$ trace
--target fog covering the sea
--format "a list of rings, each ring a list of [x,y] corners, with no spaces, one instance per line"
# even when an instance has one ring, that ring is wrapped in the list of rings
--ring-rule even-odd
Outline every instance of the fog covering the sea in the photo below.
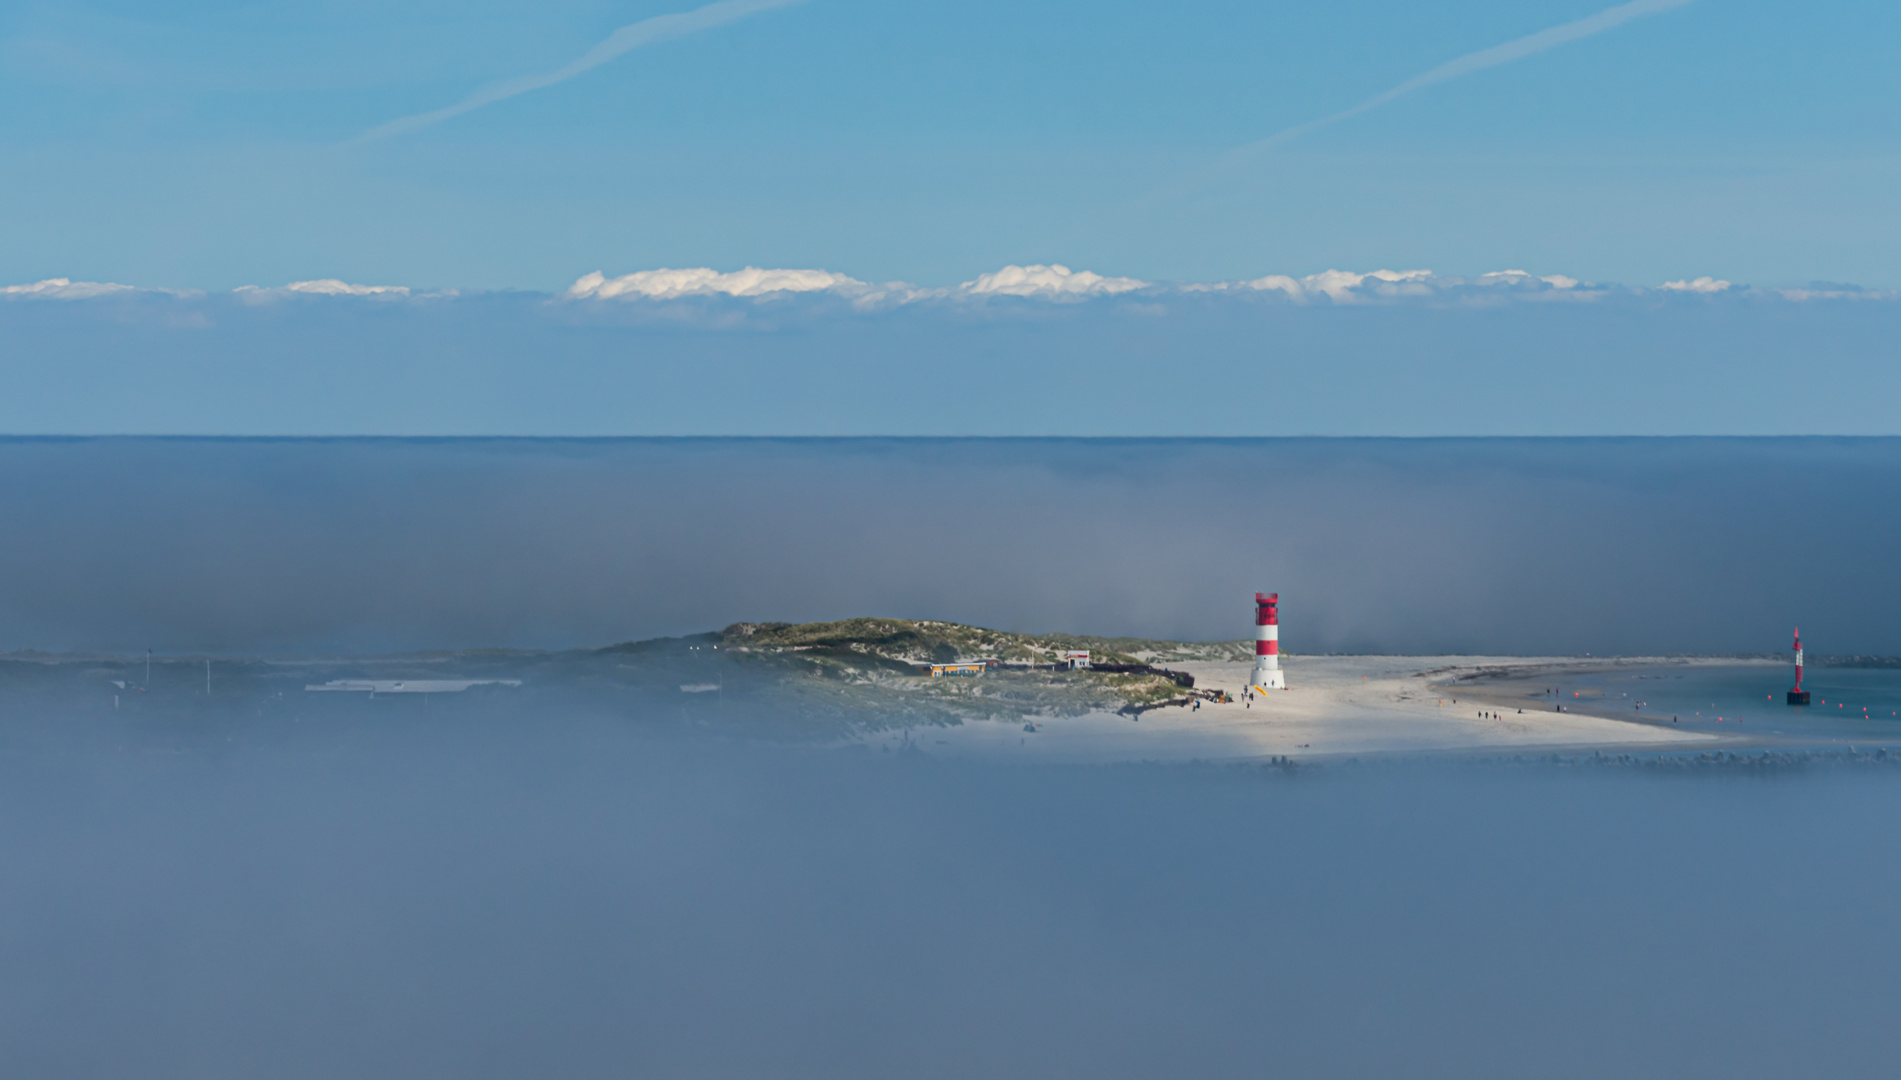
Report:
[[[1,439],[0,649],[263,653],[489,647],[574,647],[711,630],[739,620],[807,621],[866,615],[949,619],[1000,628],[1212,640],[1248,636],[1253,590],[1280,591],[1288,651],[1523,654],[1764,653],[1788,648],[1791,626],[1802,626],[1811,655],[1901,653],[1891,602],[1901,584],[1901,439],[780,440],[371,440]]]
[[[162,650],[147,692],[137,662],[12,654],[0,703],[0,1075],[73,1078],[958,1077],[1685,1077],[1888,1076],[1888,1024],[1900,1005],[1901,772],[1888,759],[1661,771],[1624,766],[1442,761],[1301,766],[1035,766],[935,759],[929,727],[899,753],[817,746],[698,728],[666,692],[615,698],[557,686],[442,695],[301,694],[294,660],[274,703],[228,693],[234,659],[204,693],[193,648],[245,653],[594,644],[753,620],[884,614],[954,618],[1007,627],[1230,638],[1245,632],[1251,590],[1280,589],[1292,655],[1324,648],[1521,651],[1774,649],[1797,616],[1816,651],[1896,652],[1886,614],[1899,444],[1889,441],[662,442],[1,441],[0,626],[7,648]]]
[[[994,1077],[1312,1076],[1509,1077],[1890,1076],[1889,1024],[1901,1001],[1901,927],[1892,916],[1901,874],[1901,778],[1890,765],[1687,776],[1535,765],[1341,766],[1306,772],[1233,767],[1012,767],[862,751],[833,752],[642,738],[622,720],[553,715],[505,724],[447,711],[324,728],[64,727],[66,738],[0,756],[0,1073],[41,1077],[249,1078]]]

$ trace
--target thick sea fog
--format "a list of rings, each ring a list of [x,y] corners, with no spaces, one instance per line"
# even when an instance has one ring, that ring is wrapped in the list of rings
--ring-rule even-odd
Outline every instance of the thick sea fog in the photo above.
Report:
[[[123,650],[121,657],[8,656],[0,714],[0,1075],[85,1078],[1157,1076],[1887,1076],[1886,1024],[1901,1001],[1901,933],[1890,913],[1901,869],[1901,771],[1889,759],[1691,770],[1504,764],[1060,768],[943,761],[926,753],[828,749],[818,727],[793,748],[771,684],[721,677],[719,694],[681,694],[718,665],[681,642],[659,648],[653,693],[605,694],[599,671],[623,653],[536,657],[534,686],[377,699],[302,691],[332,668],[295,652],[601,644],[760,619],[804,620],[877,613],[1013,627],[1214,639],[1245,635],[1252,590],[1279,589],[1292,651],[1771,651],[1798,620],[1813,652],[1899,652],[1888,613],[1901,441],[398,441],[16,440],[0,442],[9,513],[0,520],[0,633],[7,648]],[[468,677],[508,676],[521,655],[459,656]],[[757,715],[758,727],[698,723],[717,708]]]
[[[1890,600],[1901,586],[1901,563],[1891,558],[1901,518],[1901,439],[677,440],[312,440],[13,439],[1,441],[0,648],[249,653],[597,644],[714,629],[739,620],[807,621],[869,614],[958,620],[1007,629],[1205,639],[1246,637],[1255,589],[1282,593],[1283,645],[1292,652],[1503,653],[1764,653],[1786,648],[1792,624],[1804,627],[1811,654],[1901,653]]]
[[[1685,776],[1527,765],[1320,768],[998,767],[868,752],[823,752],[638,738],[620,724],[553,715],[504,723],[415,714],[399,722],[249,737],[190,729],[84,732],[0,757],[0,1073],[11,1076],[188,1078],[891,1077],[1413,1076],[1421,1078],[1890,1076],[1889,1021],[1901,1004],[1901,930],[1891,915],[1901,875],[1901,772],[1886,764]]]

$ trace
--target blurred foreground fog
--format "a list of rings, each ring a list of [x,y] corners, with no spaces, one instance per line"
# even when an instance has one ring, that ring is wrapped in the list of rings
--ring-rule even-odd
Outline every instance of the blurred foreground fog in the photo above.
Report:
[[[698,727],[675,685],[700,679],[689,665],[607,709],[593,667],[621,654],[538,658],[534,686],[365,702],[300,689],[330,676],[296,651],[596,645],[767,619],[798,621],[866,614],[943,618],[1007,628],[1211,639],[1244,636],[1253,589],[1280,590],[1290,650],[1603,652],[1776,650],[1797,620],[1814,652],[1901,652],[1892,615],[1901,440],[678,441],[0,440],[0,648],[122,650],[120,658],[10,656],[0,713],[0,1076],[188,1078],[781,1077],[1873,1077],[1893,1072],[1886,1027],[1900,1005],[1900,778],[1883,765],[1684,775],[1526,765],[1055,768],[938,761],[928,726],[900,753],[768,745],[792,718],[765,683],[721,691],[759,726]],[[522,656],[481,652],[456,661],[506,677]],[[191,650],[222,651],[209,687]],[[134,653],[161,650],[149,679]]]
[[[811,621],[870,615],[953,620],[1004,629],[1205,640],[1248,637],[1255,589],[1282,593],[1283,644],[1290,652],[1487,653],[1761,653],[1787,648],[1792,625],[1802,626],[1811,654],[1901,654],[1891,600],[1901,589],[1901,439],[1597,439],[935,440],[931,439],[425,440],[1,439],[0,648],[235,653],[592,645],[718,629],[735,621]]]
[[[0,756],[0,1074],[39,1077],[247,1078],[1004,1077],[1874,1077],[1893,1073],[1888,1025],[1901,1004],[1901,931],[1892,914],[1901,872],[1901,775],[1843,770],[1694,778],[1535,766],[1341,766],[1296,774],[1256,768],[1034,768],[945,763],[922,756],[639,739],[620,725],[559,716],[505,721],[413,713],[403,720],[256,733],[91,724],[45,715],[40,737]]]

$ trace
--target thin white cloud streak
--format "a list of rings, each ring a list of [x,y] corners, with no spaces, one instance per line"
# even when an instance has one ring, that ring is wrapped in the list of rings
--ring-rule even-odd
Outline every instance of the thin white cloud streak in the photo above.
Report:
[[[1553,27],[1451,60],[1346,110],[1292,127],[1247,145],[1243,150],[1257,150],[1283,143],[1307,133],[1365,113],[1430,86],[1515,61],[1610,30],[1629,21],[1686,6],[1695,0],[1633,0],[1582,19]]]
[[[691,11],[653,17],[622,27],[567,65],[548,73],[514,78],[490,84],[452,106],[391,121],[365,132],[356,141],[365,142],[412,132],[506,99],[567,81],[640,47],[732,23],[763,11],[798,4],[804,0],[720,0]]]
[[[1633,0],[1582,19],[1550,28],[1453,59],[1350,108],[1294,126],[1231,150],[1213,163],[1135,199],[1116,213],[1121,218],[1187,195],[1231,173],[1261,153],[1306,134],[1368,112],[1433,85],[1512,62],[1607,31],[1632,20],[1686,6],[1695,0]],[[1073,243],[1075,235],[1065,239]]]

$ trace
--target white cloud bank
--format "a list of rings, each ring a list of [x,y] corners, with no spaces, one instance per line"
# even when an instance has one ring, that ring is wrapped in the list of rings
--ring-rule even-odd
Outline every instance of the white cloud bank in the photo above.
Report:
[[[288,291],[308,294],[334,296],[372,296],[379,295],[408,296],[411,290],[405,286],[379,286],[348,283],[337,279],[318,279],[293,282],[283,287]]]
[[[959,286],[959,292],[969,296],[998,295],[1069,298],[1117,294],[1147,288],[1149,283],[1126,277],[1104,277],[1089,271],[1075,272],[1060,264],[1042,265],[1027,266],[1010,265]]]
[[[956,304],[1019,302],[1077,303],[1138,296],[1144,303],[1215,294],[1274,297],[1277,301],[1305,305],[1372,305],[1414,303],[1473,306],[1523,302],[1597,302],[1616,297],[1776,299],[1786,301],[1901,301],[1901,291],[1865,289],[1852,285],[1819,281],[1803,289],[1760,290],[1709,275],[1668,281],[1652,287],[1599,284],[1560,274],[1538,275],[1515,268],[1469,277],[1437,274],[1428,269],[1355,271],[1332,269],[1302,276],[1274,274],[1246,280],[1205,283],[1160,283],[1073,269],[1061,264],[1008,265],[951,287],[924,287],[902,282],[874,283],[829,270],[747,267],[728,273],[709,268],[662,268],[609,277],[598,271],[582,276],[555,298],[557,302],[660,303],[698,297],[719,297],[764,302],[802,297],[834,297],[862,310],[931,303]],[[227,295],[252,305],[305,297],[401,302],[437,301],[458,296],[456,291],[420,292],[402,285],[369,285],[329,278],[294,281],[277,287],[242,286]],[[52,278],[25,284],[0,286],[0,301],[77,300],[160,294],[181,298],[204,297],[204,293]]]
[[[1425,269],[1360,272],[1332,269],[1301,277],[1275,275],[1235,282],[1158,284],[1130,277],[1111,277],[1058,264],[1025,265],[1010,265],[949,288],[926,288],[899,282],[874,284],[842,274],[816,269],[764,269],[753,267],[725,274],[708,268],[641,271],[610,279],[598,271],[579,278],[563,295],[568,299],[665,299],[717,295],[758,298],[798,293],[829,293],[849,298],[860,306],[1017,297],[1057,301],[1077,301],[1143,291],[1150,295],[1234,292],[1278,292],[1298,303],[1366,304],[1430,298],[1490,300],[1511,296],[1551,299],[1593,299],[1612,290],[1563,275],[1537,276],[1522,270],[1495,271],[1471,278],[1437,275]]]
[[[610,278],[598,271],[582,276],[562,294],[570,300],[644,299],[655,300],[717,295],[760,299],[787,294],[828,293],[848,298],[859,306],[913,303],[918,301],[1007,296],[1062,300],[1076,300],[1129,292],[1150,287],[1147,282],[1125,277],[1107,277],[1088,271],[1076,271],[1059,264],[1009,265],[952,288],[923,288],[902,282],[874,284],[842,274],[818,269],[766,269],[751,267],[724,273],[708,268],[647,270]]]
[[[32,283],[0,287],[0,295],[10,299],[34,299],[79,300],[132,291],[135,287],[116,283],[76,282],[66,278],[51,278]]]
[[[811,269],[765,269],[747,267],[739,271],[723,273],[707,268],[649,270],[607,279],[599,270],[580,277],[563,295],[571,299],[610,299],[619,297],[657,299],[721,294],[738,297],[757,297],[778,293],[837,292],[855,296],[871,291],[872,286],[846,275]]]
[[[1563,274],[1536,274],[1516,268],[1470,276],[1440,275],[1428,269],[1355,271],[1331,269],[1303,276],[1274,274],[1248,280],[1204,283],[1156,283],[1129,277],[1111,277],[1058,264],[1009,265],[953,287],[923,287],[901,282],[876,284],[828,270],[746,268],[728,273],[706,268],[642,271],[611,278],[598,271],[581,277],[561,295],[566,300],[662,301],[697,296],[724,296],[762,300],[800,295],[829,295],[847,299],[858,309],[932,302],[981,302],[1001,297],[1073,303],[1139,293],[1146,300],[1164,299],[1170,295],[1272,293],[1296,304],[1369,305],[1415,302],[1486,306],[1509,302],[1596,302],[1615,297],[1712,297],[1720,294],[1797,301],[1840,299],[1901,300],[1901,292],[1861,289],[1855,286],[1819,282],[1806,289],[1759,290],[1707,275],[1647,287],[1596,283]]]
[[[388,301],[414,299],[437,299],[459,295],[456,290],[447,290],[419,293],[407,286],[393,285],[370,285],[348,282],[333,278],[296,281],[277,287],[240,286],[232,293],[247,303],[266,303],[298,296],[313,296],[351,298],[369,298]]]
[[[1248,281],[1182,285],[1183,292],[1214,292],[1243,290],[1280,292],[1295,303],[1361,304],[1435,298],[1486,301],[1506,297],[1553,299],[1586,299],[1603,295],[1603,289],[1564,275],[1538,277],[1520,269],[1491,272],[1472,278],[1437,275],[1426,269],[1398,271],[1382,269],[1364,273],[1332,269],[1299,278],[1283,275],[1270,275]]]
[[[1693,279],[1664,282],[1659,288],[1670,291],[1708,294],[1727,291],[1735,287],[1730,281],[1704,276]]]

